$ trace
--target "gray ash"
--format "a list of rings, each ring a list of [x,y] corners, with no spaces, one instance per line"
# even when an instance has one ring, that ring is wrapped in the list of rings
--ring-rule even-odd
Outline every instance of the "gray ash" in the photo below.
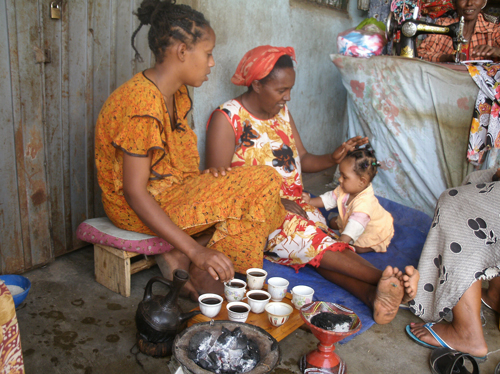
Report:
[[[336,314],[327,312],[323,312],[316,315],[311,318],[311,323],[315,326],[326,330],[338,332],[348,332],[353,321],[352,317],[342,314]]]
[[[235,328],[232,332],[223,326],[221,333],[217,338],[212,332],[204,331],[199,332],[192,336],[189,343],[188,353],[188,357],[193,360],[196,364],[206,370],[220,374],[231,374],[244,373],[253,369],[260,360],[260,353],[257,344],[246,336],[239,327]]]

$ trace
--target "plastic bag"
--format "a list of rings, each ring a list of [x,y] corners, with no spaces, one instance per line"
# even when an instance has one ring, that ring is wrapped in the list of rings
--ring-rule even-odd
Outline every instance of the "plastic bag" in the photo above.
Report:
[[[339,34],[337,38],[337,43],[338,53],[343,55],[355,57],[361,57],[365,58],[380,55],[387,42],[385,35],[385,25],[381,22],[372,17],[364,20],[355,28],[349,29]]]

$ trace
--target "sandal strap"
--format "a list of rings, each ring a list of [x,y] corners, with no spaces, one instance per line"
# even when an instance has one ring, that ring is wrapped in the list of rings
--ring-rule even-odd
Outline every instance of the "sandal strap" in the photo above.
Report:
[[[459,360],[460,360],[464,361],[458,365],[460,365],[464,366],[465,359],[468,359],[471,363],[473,367],[473,370],[471,374],[479,374],[479,367],[477,362],[471,355],[464,353],[460,353],[455,356],[453,361],[452,362],[449,366],[445,374],[453,374],[453,371]]]

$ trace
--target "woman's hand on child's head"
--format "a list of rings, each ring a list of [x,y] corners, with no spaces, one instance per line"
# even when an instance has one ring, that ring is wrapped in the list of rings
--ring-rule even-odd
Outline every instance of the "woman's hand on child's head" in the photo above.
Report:
[[[203,171],[202,170],[202,174],[206,174],[211,173],[214,177],[218,177],[220,173],[220,175],[224,176],[226,175],[226,171],[231,171],[231,167],[212,167]]]
[[[311,204],[310,203],[311,198],[309,193],[305,192],[303,192],[302,194],[302,198],[307,204]]]
[[[232,263],[230,259],[222,253],[216,250],[204,247],[201,247],[201,249],[197,251],[195,255],[190,258],[194,265],[203,270],[205,270],[216,280],[224,282],[228,281],[234,278],[234,268]]]
[[[296,202],[286,199],[282,198],[281,200],[282,204],[287,211],[301,216],[306,219],[308,218],[306,213]]]
[[[343,160],[347,153],[359,147],[368,143],[368,137],[355,136],[357,137],[350,138],[335,150],[332,155],[332,158],[335,163],[338,164]]]

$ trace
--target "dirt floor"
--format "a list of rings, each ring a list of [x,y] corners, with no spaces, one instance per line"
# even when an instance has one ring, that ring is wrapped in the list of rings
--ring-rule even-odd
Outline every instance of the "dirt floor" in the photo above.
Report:
[[[170,368],[175,369],[174,362],[170,362],[170,358],[154,358],[137,353],[135,318],[138,303],[142,300],[145,286],[150,278],[161,274],[157,266],[132,276],[132,289],[130,298],[125,298],[94,282],[93,248],[90,246],[58,258],[51,264],[24,274],[32,283],[32,288],[25,302],[17,311],[21,334],[21,340],[27,374],[42,373],[71,373],[86,374],[171,373]],[[393,323],[382,326],[376,325],[347,343],[337,345],[336,352],[346,361],[348,373],[430,373],[428,361],[431,351],[412,342],[403,331],[407,323],[420,320],[407,310],[401,310]],[[308,331],[299,329],[280,342],[282,357],[281,364],[274,369],[274,374],[300,373],[297,365],[299,358],[316,347],[318,340]],[[500,360],[500,336],[498,316],[485,308],[485,335],[489,348],[488,360],[480,366],[481,372],[487,374],[493,373],[495,367]],[[319,194],[329,189],[324,185],[332,181],[333,170],[305,176],[304,183],[310,192]],[[197,305],[188,300],[180,299],[182,307],[186,312]],[[154,292],[165,292],[160,285]]]

